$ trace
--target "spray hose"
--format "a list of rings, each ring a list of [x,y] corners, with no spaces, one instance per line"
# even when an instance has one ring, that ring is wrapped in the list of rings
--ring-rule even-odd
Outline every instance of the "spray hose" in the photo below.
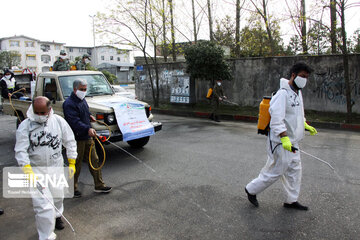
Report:
[[[105,142],[109,140],[111,136],[111,130],[109,126],[105,123],[101,121],[96,120],[96,122],[100,123],[100,124],[104,125],[108,128],[109,132],[109,136],[108,137],[97,135],[95,139],[99,144],[102,150],[103,154],[103,160],[99,167],[94,167],[91,160],[91,154],[93,149],[95,145],[95,141],[93,141],[90,147],[89,154],[89,159],[88,159],[90,167],[94,170],[96,171],[101,169],[104,165],[106,160],[106,153],[103,145],[102,142]]]
[[[19,115],[17,111],[13,105],[12,102],[12,98],[11,98],[13,94],[14,94],[20,91],[24,90],[24,88],[22,88],[18,90],[13,92],[13,93],[10,94],[9,99],[10,106],[11,106],[17,116],[17,119],[18,117],[20,124],[22,121],[22,120]]]

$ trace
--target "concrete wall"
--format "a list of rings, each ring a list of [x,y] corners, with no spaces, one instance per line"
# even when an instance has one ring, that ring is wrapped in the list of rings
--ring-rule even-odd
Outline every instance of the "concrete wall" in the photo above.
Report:
[[[303,61],[310,65],[315,71],[309,78],[308,83],[303,92],[305,108],[309,110],[336,112],[346,112],[346,103],[344,77],[344,73],[342,63],[342,56],[338,55],[330,55],[326,56],[290,57],[254,58],[235,59],[229,61],[234,79],[223,83],[225,92],[231,101],[235,102],[243,106],[257,106],[264,95],[270,95],[279,88],[279,79],[282,77],[289,78],[289,68],[297,61]],[[160,101],[170,103],[171,86],[174,84],[174,75],[182,71],[186,76],[185,63],[161,64],[159,71],[160,75]],[[353,83],[352,88],[352,100],[355,104],[353,107],[353,112],[360,113],[360,54],[350,55],[350,81]],[[137,71],[135,76],[136,82],[136,93],[139,98],[147,101],[152,100],[151,89],[146,66],[143,66],[143,71]],[[195,98],[197,102],[207,101],[205,98],[207,90],[210,85],[208,81],[197,81],[195,83]],[[152,69],[152,74],[155,80],[154,72]]]

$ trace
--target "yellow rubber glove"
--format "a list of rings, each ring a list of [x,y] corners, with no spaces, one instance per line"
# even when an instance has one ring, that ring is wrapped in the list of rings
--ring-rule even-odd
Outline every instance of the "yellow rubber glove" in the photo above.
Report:
[[[282,143],[282,145],[284,149],[289,151],[292,152],[292,144],[288,136],[285,136],[280,139]]]
[[[76,171],[75,165],[76,161],[75,159],[68,159],[69,164],[68,169],[69,167],[69,177],[70,179],[73,178],[74,175]]]
[[[28,174],[28,180],[32,180],[33,182],[34,177],[34,173],[30,164],[26,164],[28,165],[25,165],[22,169],[25,174]]]
[[[313,127],[307,124],[306,121],[304,123],[306,131],[307,130],[309,130],[311,136],[316,135],[317,134],[317,130]]]

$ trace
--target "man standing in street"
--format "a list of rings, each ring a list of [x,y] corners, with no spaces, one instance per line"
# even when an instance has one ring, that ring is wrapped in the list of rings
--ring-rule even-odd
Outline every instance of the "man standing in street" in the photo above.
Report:
[[[271,116],[270,127],[267,144],[267,153],[268,157],[267,162],[257,178],[253,180],[246,186],[245,191],[250,202],[257,207],[259,206],[256,196],[279,179],[281,178],[287,197],[283,206],[286,208],[291,208],[299,210],[308,210],[308,207],[301,205],[298,201],[300,191],[302,171],[299,147],[299,142],[304,136],[304,129],[309,130],[311,135],[317,134],[316,129],[308,125],[305,120],[302,94],[301,90],[305,87],[309,74],[313,71],[310,67],[303,63],[297,63],[290,69],[290,80],[282,78],[280,81],[280,88],[270,101],[270,105],[269,112]]]
[[[69,71],[70,69],[70,64],[66,54],[65,50],[61,50],[60,53],[59,59],[55,61],[54,65],[52,70],[55,71]]]
[[[75,160],[77,156],[76,143],[73,132],[70,127],[64,119],[54,113],[50,105],[50,99],[40,96],[35,98],[27,113],[28,118],[23,121],[16,132],[15,158],[25,174],[34,177],[34,172],[37,174],[51,174],[59,168],[63,168],[64,162],[62,151],[62,146],[66,147],[66,153],[69,164],[69,177],[72,178],[75,171]],[[35,215],[37,229],[40,240],[51,239],[55,239],[56,235],[53,228],[60,230],[64,228],[64,224],[61,218],[61,214],[56,211],[50,202],[38,192],[32,194],[32,199]],[[62,213],[64,209],[63,205],[64,191],[63,187],[49,186],[42,190],[47,197],[59,210]]]
[[[220,122],[218,114],[219,103],[228,97],[224,96],[222,84],[222,80],[217,80],[217,81],[213,89],[211,100],[212,110],[212,112],[209,118],[217,122]]]
[[[74,132],[77,145],[78,157],[76,161],[76,171],[74,179],[74,198],[81,197],[81,193],[78,187],[78,181],[81,169],[82,160],[88,161],[91,146],[94,142],[93,138],[96,137],[96,131],[91,126],[90,122],[96,120],[90,113],[88,105],[85,98],[87,89],[87,80],[77,79],[73,82],[73,91],[70,96],[66,100],[63,105],[64,114],[65,118]],[[89,165],[89,169],[93,177],[95,186],[95,192],[105,193],[110,192],[112,188],[105,185],[102,179],[102,175],[101,170],[95,170]],[[94,168],[99,168],[99,159],[94,146],[91,152],[91,159]]]
[[[78,60],[76,63],[76,69],[79,70],[87,70],[86,67],[87,64],[90,63],[91,59],[89,55],[88,54],[84,54],[82,57],[82,59]]]

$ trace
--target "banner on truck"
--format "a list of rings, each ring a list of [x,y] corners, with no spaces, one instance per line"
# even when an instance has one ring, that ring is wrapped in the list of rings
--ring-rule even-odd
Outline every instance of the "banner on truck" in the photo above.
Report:
[[[123,141],[128,141],[149,136],[154,135],[155,133],[153,125],[149,121],[146,115],[145,108],[143,104],[131,102],[118,103],[112,102],[107,102],[103,104],[113,108],[116,116],[117,123],[122,133],[123,137]]]

